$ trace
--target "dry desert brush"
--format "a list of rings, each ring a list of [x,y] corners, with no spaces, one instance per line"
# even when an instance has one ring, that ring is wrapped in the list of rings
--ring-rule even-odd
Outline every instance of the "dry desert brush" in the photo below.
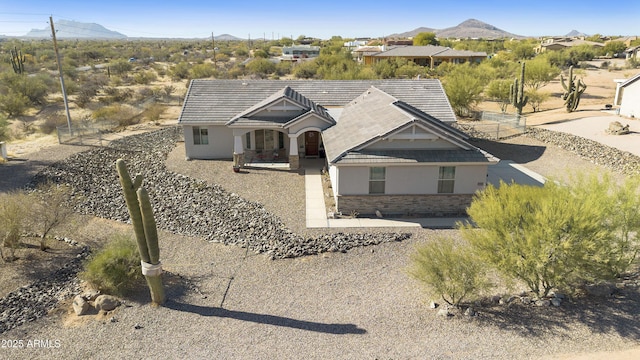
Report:
[[[456,243],[453,239],[438,237],[432,241],[418,245],[411,257],[411,264],[407,271],[414,278],[426,286],[429,292],[441,297],[447,304],[458,306],[462,302],[477,297],[484,291],[488,290],[491,285],[487,279],[486,266],[471,250],[467,243]]]

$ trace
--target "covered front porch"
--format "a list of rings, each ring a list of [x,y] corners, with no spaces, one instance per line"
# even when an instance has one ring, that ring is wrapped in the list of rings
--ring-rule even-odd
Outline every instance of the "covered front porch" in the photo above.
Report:
[[[302,159],[325,158],[321,129],[314,127],[309,127],[294,133],[286,133],[280,130],[270,129],[259,129],[244,131],[234,130],[234,168],[251,167],[287,167],[291,169],[298,169]]]

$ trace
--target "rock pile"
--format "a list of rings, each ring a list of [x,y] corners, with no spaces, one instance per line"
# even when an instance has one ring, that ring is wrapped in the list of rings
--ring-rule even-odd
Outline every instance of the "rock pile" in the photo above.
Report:
[[[33,283],[29,285],[23,286],[0,299],[0,334],[25,323],[42,317],[55,307],[59,301],[74,295],[80,291],[80,284],[75,275],[81,270],[83,261],[90,253],[88,247],[83,247],[81,252],[71,261],[62,268],[57,271],[51,276]]]
[[[595,141],[566,133],[552,131],[539,128],[529,128],[526,135],[545,143],[554,145],[565,150],[570,151],[591,162],[608,168],[614,171],[629,175],[640,174],[640,157],[628,152],[604,145]]]
[[[267,211],[261,204],[245,200],[236,194],[228,192],[218,185],[210,185],[202,181],[168,171],[164,163],[168,154],[174,147],[181,133],[179,128],[175,127],[148,133],[131,136],[112,142],[109,147],[95,149],[78,154],[45,169],[34,178],[33,184],[49,181],[68,183],[74,188],[74,195],[82,199],[77,209],[81,213],[127,222],[129,218],[114,164],[118,158],[124,158],[131,174],[140,173],[144,176],[144,185],[149,192],[158,228],[189,236],[204,237],[207,241],[247,247],[257,253],[265,253],[274,258],[288,258],[316,254],[329,251],[345,251],[351,248],[407,239],[411,235],[396,233],[366,233],[358,234],[346,233],[328,234],[313,238],[306,238],[292,233],[277,216]]]

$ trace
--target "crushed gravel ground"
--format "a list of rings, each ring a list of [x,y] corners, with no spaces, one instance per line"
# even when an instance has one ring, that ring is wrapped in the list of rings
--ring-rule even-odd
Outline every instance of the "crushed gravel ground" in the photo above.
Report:
[[[72,314],[68,300],[47,316],[4,333],[0,357],[9,359],[112,358],[333,359],[485,359],[567,358],[571,354],[604,352],[608,359],[615,358],[609,351],[637,349],[640,343],[640,295],[637,288],[624,291],[617,296],[573,303],[567,300],[561,307],[508,306],[488,305],[479,308],[478,316],[441,317],[427,307],[431,300],[404,271],[415,245],[440,236],[458,237],[456,230],[394,229],[412,234],[408,240],[290,259],[271,260],[268,256],[252,253],[240,247],[209,242],[201,237],[187,236],[161,231],[161,253],[169,302],[163,307],[151,307],[148,293],[142,291],[112,313],[79,317]],[[215,183],[249,200],[262,203],[268,211],[276,213],[287,226],[299,231],[304,218],[304,195],[287,196],[276,189],[303,189],[303,177],[294,172],[254,171],[237,176],[231,172],[230,161],[185,162],[182,143],[169,153],[167,165],[168,170]],[[567,170],[563,164],[602,168],[565,150],[523,136],[510,139],[504,145],[490,144],[496,151],[521,157],[521,162],[545,176],[554,176]],[[92,230],[99,235],[123,224],[113,220],[91,222]],[[267,185],[270,191],[254,192],[255,184]]]

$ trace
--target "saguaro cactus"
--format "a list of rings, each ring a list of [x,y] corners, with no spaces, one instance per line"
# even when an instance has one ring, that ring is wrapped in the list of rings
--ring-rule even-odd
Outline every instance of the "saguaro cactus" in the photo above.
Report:
[[[16,74],[22,74],[24,71],[24,64],[25,56],[16,48],[18,47],[14,47],[14,49],[10,50],[11,57],[10,59],[13,69]]]
[[[524,94],[524,82],[525,66],[525,62],[522,62],[520,79],[516,78],[515,77],[514,82],[511,86],[510,91],[510,97],[511,103],[516,109],[518,115],[522,115],[522,110],[526,105],[528,101],[528,96]]]
[[[165,296],[162,281],[162,268],[159,259],[159,254],[158,239],[156,225],[148,193],[142,185],[142,175],[137,174],[134,180],[131,179],[123,159],[117,159],[116,165],[128,210],[130,215],[141,259],[142,271],[150,290],[153,303],[159,305],[163,304],[165,300]]]
[[[569,70],[569,76],[566,83],[562,75],[561,76],[561,82],[564,92],[562,98],[565,102],[567,112],[572,112],[576,110],[578,106],[581,97],[587,87],[581,79],[575,82],[575,78],[573,75],[573,66],[571,66]]]

